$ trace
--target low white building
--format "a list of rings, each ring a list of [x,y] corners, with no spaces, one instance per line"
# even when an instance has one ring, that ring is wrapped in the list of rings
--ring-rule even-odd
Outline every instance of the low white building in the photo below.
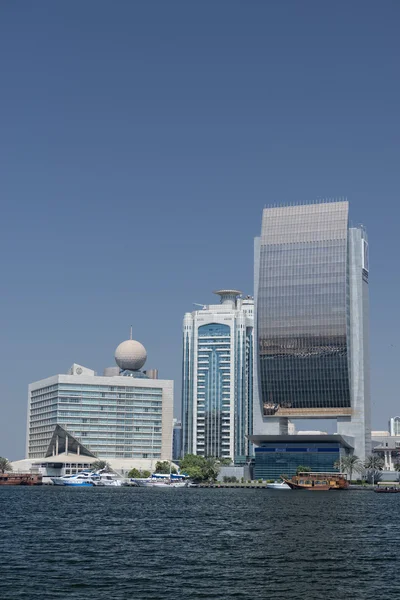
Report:
[[[97,458],[107,460],[117,471],[128,470],[133,467],[149,470],[157,460],[172,460],[173,381],[151,379],[141,370],[147,358],[146,349],[138,342],[131,339],[119,345],[115,354],[119,372],[108,370],[109,376],[97,376],[94,371],[83,366],[74,364],[66,375],[59,374],[29,385],[28,400],[28,416],[26,446],[26,458],[32,463],[64,464],[64,470],[77,469],[67,457],[75,455],[85,459],[76,458],[76,465],[88,464]]]

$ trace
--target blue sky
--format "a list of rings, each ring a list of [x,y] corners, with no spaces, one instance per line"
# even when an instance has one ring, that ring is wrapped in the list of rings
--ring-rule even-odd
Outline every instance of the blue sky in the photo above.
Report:
[[[231,287],[253,292],[253,237],[259,233],[263,206],[270,203],[301,202],[344,196],[350,200],[352,221],[367,226],[370,243],[371,347],[374,428],[385,428],[389,416],[400,413],[397,377],[399,366],[399,133],[400,80],[398,62],[400,5],[396,0],[347,2],[238,0],[119,2],[92,0],[64,2],[3,1],[0,7],[0,167],[1,334],[0,341],[0,455],[15,459],[24,456],[27,383],[66,370],[76,361],[100,372],[112,363],[115,346],[128,336],[131,322],[136,337],[148,348],[148,367],[159,367],[160,376],[176,381],[176,404],[180,404],[181,320],[194,302],[212,302],[212,289]]]

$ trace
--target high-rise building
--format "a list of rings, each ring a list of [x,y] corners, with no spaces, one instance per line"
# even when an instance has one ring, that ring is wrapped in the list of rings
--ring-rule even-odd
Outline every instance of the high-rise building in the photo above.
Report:
[[[114,353],[118,370],[107,368],[105,376],[97,376],[95,372],[75,363],[67,374],[59,374],[29,385],[26,457],[32,459],[49,457],[73,450],[107,459],[128,459],[172,459],[173,381],[150,379],[141,371],[147,356],[145,348],[137,341],[130,339],[120,344]]]
[[[182,394],[182,422],[183,454],[191,453],[203,456],[210,456],[233,459],[237,462],[245,461],[251,450],[250,443],[246,436],[252,432],[253,356],[253,320],[254,300],[250,297],[240,298],[241,291],[233,290],[220,290],[215,292],[220,298],[220,304],[210,305],[201,305],[203,309],[185,314],[183,322],[183,371]]]
[[[390,418],[389,423],[389,431],[391,436],[400,436],[400,417],[398,416]]]
[[[172,455],[172,460],[180,460],[182,453],[182,423],[175,418],[173,420],[173,432]]]
[[[263,210],[261,237],[255,239],[255,300],[256,320],[255,327],[256,345],[254,411],[254,434],[267,435],[282,435],[287,433],[288,419],[333,418],[337,420],[337,433],[353,439],[354,453],[363,460],[371,451],[369,368],[368,259],[368,242],[364,227],[348,227],[348,201],[336,201],[304,205],[270,207]]]

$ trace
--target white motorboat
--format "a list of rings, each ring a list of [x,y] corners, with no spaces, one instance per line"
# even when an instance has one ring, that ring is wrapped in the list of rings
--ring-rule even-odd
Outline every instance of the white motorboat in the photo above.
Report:
[[[98,478],[90,472],[81,472],[74,475],[65,475],[61,477],[52,477],[51,479],[54,485],[62,486],[85,487],[94,486]]]
[[[282,481],[276,481],[272,483],[267,483],[266,487],[269,489],[280,490],[289,490],[291,489],[289,485]]]
[[[61,477],[55,477],[51,478],[54,484],[54,485],[65,486],[109,486],[118,487],[122,485],[122,480],[117,474],[105,472],[101,470],[93,472],[88,470],[84,470],[74,475],[65,475]]]
[[[107,472],[98,471],[93,473],[94,477],[94,485],[97,486],[118,487],[122,486],[122,481],[120,477],[116,474]]]
[[[140,487],[168,488],[182,488],[188,486],[188,482],[187,478],[183,475],[169,474],[163,474],[155,473],[148,478],[144,479],[137,479],[131,480]]]

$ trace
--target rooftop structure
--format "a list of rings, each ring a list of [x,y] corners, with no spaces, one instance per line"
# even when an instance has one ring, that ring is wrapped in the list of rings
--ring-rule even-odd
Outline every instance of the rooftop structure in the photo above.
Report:
[[[389,427],[390,435],[393,436],[400,436],[400,417],[398,416],[390,418],[389,423]]]

